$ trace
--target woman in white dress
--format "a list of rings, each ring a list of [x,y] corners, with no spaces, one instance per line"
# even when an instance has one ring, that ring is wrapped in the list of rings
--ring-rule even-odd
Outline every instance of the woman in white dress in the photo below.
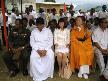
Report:
[[[67,54],[69,54],[69,50],[70,36],[70,31],[69,30],[65,28],[65,23],[63,18],[60,18],[58,22],[58,30],[57,28],[54,32],[54,40],[55,48],[55,52],[57,56],[57,59],[59,67],[59,75],[60,77],[64,77],[64,69],[66,62],[67,58]]]

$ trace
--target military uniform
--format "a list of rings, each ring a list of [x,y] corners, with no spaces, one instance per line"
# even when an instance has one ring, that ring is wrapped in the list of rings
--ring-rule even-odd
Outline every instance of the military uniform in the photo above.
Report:
[[[13,71],[15,75],[18,71],[19,69],[19,68],[16,62],[17,60],[19,63],[19,65],[22,65],[23,74],[25,75],[28,74],[27,71],[27,65],[29,60],[30,54],[30,43],[29,45],[30,41],[30,31],[26,29],[13,29],[10,33],[8,39],[9,43],[9,47],[16,49],[19,48],[23,49],[18,52],[20,53],[14,52],[9,48],[10,49],[6,52],[5,53],[3,57],[4,58],[4,62],[5,62],[9,70],[9,71]]]

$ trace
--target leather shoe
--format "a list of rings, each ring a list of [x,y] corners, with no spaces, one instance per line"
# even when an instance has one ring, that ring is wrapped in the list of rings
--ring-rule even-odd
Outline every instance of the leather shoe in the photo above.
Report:
[[[26,70],[27,71],[23,71],[23,75],[26,76],[28,75],[28,71]]]

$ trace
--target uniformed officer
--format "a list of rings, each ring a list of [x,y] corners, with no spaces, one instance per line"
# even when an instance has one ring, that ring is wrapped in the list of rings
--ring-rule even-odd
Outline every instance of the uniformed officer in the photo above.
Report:
[[[7,66],[9,70],[10,74],[11,77],[15,76],[19,71],[19,66],[22,65],[23,75],[28,75],[28,72],[27,67],[29,59],[30,53],[30,44],[29,46],[30,38],[30,31],[24,28],[20,19],[16,19],[15,23],[15,27],[10,33],[8,38],[9,40],[8,39],[9,43],[9,50],[6,52],[5,53],[3,57],[4,61]]]

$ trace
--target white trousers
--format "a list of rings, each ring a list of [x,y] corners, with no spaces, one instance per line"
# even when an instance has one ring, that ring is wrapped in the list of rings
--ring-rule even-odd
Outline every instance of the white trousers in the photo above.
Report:
[[[97,48],[96,47],[95,52],[96,62],[98,63],[100,70],[101,73],[99,74],[102,74],[105,68],[105,65],[103,56],[101,51]]]
[[[80,66],[79,72],[81,75],[87,73],[85,74],[89,74],[89,65],[84,65]]]
[[[35,81],[40,81],[45,80],[49,77],[53,78],[54,66],[54,54],[52,50],[50,50],[52,49],[48,50],[46,56],[42,57],[40,57],[38,53],[34,50],[32,50],[30,58],[30,75],[33,79]]]

